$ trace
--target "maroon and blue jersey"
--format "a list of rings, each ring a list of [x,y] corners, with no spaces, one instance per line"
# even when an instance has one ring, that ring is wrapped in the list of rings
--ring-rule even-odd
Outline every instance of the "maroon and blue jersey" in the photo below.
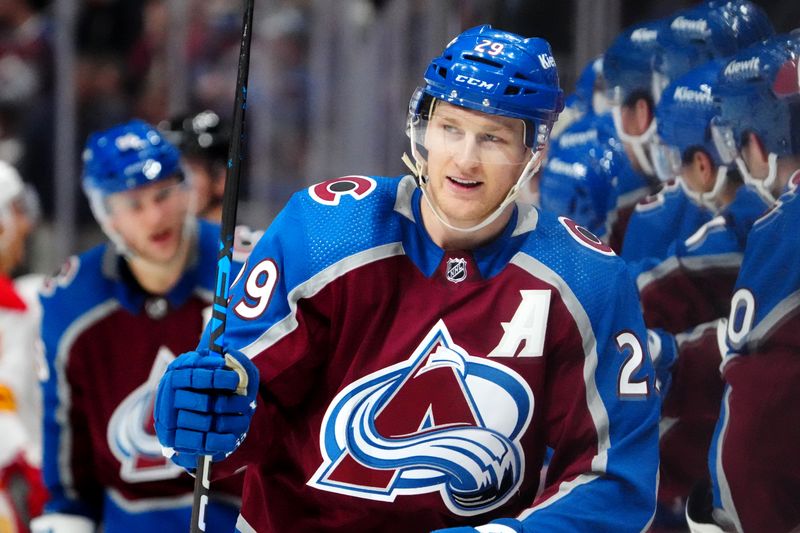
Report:
[[[709,456],[709,464],[714,490],[714,504],[738,530],[786,532],[796,529],[800,521],[800,458],[797,453],[800,442],[800,393],[796,383],[800,376],[800,235],[796,228],[800,217],[800,172],[796,172],[790,180],[788,189],[764,216],[757,220],[750,232],[742,264],[732,297],[727,329],[728,351],[722,366],[725,388],[720,415]]]
[[[694,234],[682,241],[673,242],[665,259],[647,258],[631,264],[641,296],[645,319],[648,327],[661,328],[673,333],[681,333],[698,325],[727,316],[733,286],[740,267],[749,232],[755,220],[769,207],[753,188],[740,186],[733,200],[720,214],[701,226]]]
[[[44,404],[44,445],[43,474],[50,496],[45,512],[83,515],[100,524],[106,533],[140,531],[188,531],[194,479],[163,456],[153,426],[153,402],[159,378],[175,355],[195,348],[204,326],[204,315],[212,302],[219,231],[218,226],[199,221],[186,270],[173,289],[163,296],[149,295],[137,284],[126,263],[111,244],[101,245],[68,260],[58,275],[48,280],[42,294],[43,317],[42,334],[46,352],[48,376],[43,384]],[[214,490],[217,500],[210,504],[206,520],[213,531],[233,531],[237,514],[242,479],[235,476]]]
[[[258,404],[245,441],[232,456],[211,468],[218,477],[246,466],[242,510],[237,526],[240,532],[425,531],[446,527],[483,524],[502,517],[518,519],[533,531],[643,531],[655,512],[659,398],[653,387],[654,376],[636,290],[623,261],[593,235],[570,220],[519,203],[509,224],[497,239],[474,250],[444,250],[435,245],[420,222],[420,193],[413,178],[349,176],[323,182],[295,194],[257,245],[230,294],[225,345],[243,351],[260,369],[261,383]],[[554,450],[540,491],[540,473],[547,448]]]
[[[712,218],[710,210],[695,203],[686,193],[683,185],[678,179],[665,183],[657,194],[647,196],[636,204],[625,232],[621,257],[629,262],[650,258],[666,259],[671,243],[677,241],[683,241],[697,231],[697,229]]]

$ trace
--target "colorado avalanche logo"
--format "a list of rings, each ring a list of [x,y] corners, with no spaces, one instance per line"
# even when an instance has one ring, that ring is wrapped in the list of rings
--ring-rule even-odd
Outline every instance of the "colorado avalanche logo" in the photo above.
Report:
[[[534,402],[531,390],[521,377],[506,367],[488,359],[471,356],[453,342],[444,323],[441,319],[407,360],[365,377],[342,390],[328,408],[319,434],[323,462],[307,484],[315,488],[379,501],[394,501],[396,496],[439,492],[446,506],[455,514],[466,516],[484,513],[502,505],[515,493],[521,482],[525,458],[519,441],[530,423]]]
[[[332,206],[339,205],[340,199],[344,196],[350,196],[357,200],[361,200],[370,194],[377,186],[377,182],[372,178],[365,176],[346,176],[325,181],[312,186],[308,189],[311,197],[320,204]]]
[[[183,469],[164,457],[154,429],[153,404],[158,382],[169,364],[175,357],[167,347],[161,347],[155,359],[147,381],[130,393],[114,412],[108,424],[107,437],[110,448],[114,455],[121,463],[120,476],[124,481],[133,483],[176,478],[183,473]]]

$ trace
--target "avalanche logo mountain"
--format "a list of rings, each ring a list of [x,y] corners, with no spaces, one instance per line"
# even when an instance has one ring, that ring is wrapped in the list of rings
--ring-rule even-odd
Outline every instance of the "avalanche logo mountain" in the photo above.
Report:
[[[441,319],[406,360],[360,379],[342,390],[331,403],[322,422],[320,444],[323,461],[307,484],[318,489],[379,501],[393,501],[397,496],[439,492],[444,503],[455,514],[468,516],[487,512],[505,503],[517,490],[522,480],[525,458],[520,442],[532,419],[534,400],[530,388],[518,374],[495,361],[470,355],[452,340],[444,323]]]

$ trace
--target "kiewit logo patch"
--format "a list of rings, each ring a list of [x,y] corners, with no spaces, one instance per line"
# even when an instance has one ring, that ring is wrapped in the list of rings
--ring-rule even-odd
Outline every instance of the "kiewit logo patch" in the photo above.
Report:
[[[406,360],[364,377],[343,389],[329,405],[321,426],[320,449],[323,461],[307,484],[317,489],[373,500],[392,502],[399,495],[438,493],[449,510],[460,516],[471,516],[488,512],[499,507],[515,494],[521,484],[525,458],[520,442],[533,417],[534,398],[526,382],[512,370],[489,359],[472,356],[454,342],[441,319]]]
[[[446,275],[447,280],[455,283],[459,283],[467,278],[467,261],[463,258],[452,258],[448,259]]]
[[[631,41],[639,43],[643,43],[652,42],[656,40],[658,36],[658,31],[644,28],[640,28],[633,31],[631,35]]]
[[[697,90],[684,86],[678,86],[673,93],[673,98],[677,101],[688,103],[707,105],[713,105],[713,99],[710,88],[708,86],[704,86]]]
[[[759,76],[760,70],[760,57],[753,57],[746,60],[730,62],[725,68],[723,72],[724,76],[730,79],[740,79]]]
[[[671,29],[686,32],[692,34],[698,37],[706,37],[711,33],[708,27],[708,22],[704,19],[689,19],[679,15],[671,24]]]

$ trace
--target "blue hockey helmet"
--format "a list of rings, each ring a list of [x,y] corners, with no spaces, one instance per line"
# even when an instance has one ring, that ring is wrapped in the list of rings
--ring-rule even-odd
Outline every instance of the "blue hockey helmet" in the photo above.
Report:
[[[474,232],[491,223],[513,202],[539,169],[553,124],[564,107],[564,96],[560,86],[555,62],[548,41],[534,37],[527,38],[484,25],[466,30],[450,42],[441,55],[432,60],[424,75],[425,84],[416,90],[409,104],[407,129],[414,161],[404,155],[403,159],[418,179],[418,183],[426,200],[441,224],[455,231]],[[521,165],[519,177],[498,207],[479,224],[468,228],[453,226],[442,217],[426,192],[428,146],[432,145],[457,153],[461,148],[441,129],[429,129],[430,121],[436,121],[436,102],[444,103],[504,118],[518,119],[523,127],[518,146],[507,143],[488,149],[478,159],[501,164]]]
[[[715,180],[711,191],[707,192],[692,190],[684,180],[679,181],[687,195],[697,203],[714,211],[718,210],[717,199],[727,181],[729,169],[718,151],[711,134],[712,121],[720,115],[719,103],[714,99],[714,93],[718,84],[718,75],[725,61],[717,58],[679,77],[666,87],[656,108],[657,138],[652,150],[654,164],[657,174],[662,181],[668,181],[681,176],[683,164],[699,149],[708,156],[716,168]]]
[[[755,187],[768,200],[774,199],[781,192],[773,190],[777,176],[777,157],[800,154],[800,33],[795,32],[778,36],[743,50],[724,64],[719,75],[719,83],[714,95],[720,106],[720,116],[712,122],[712,133],[716,148],[725,162],[736,161],[744,180]],[[741,156],[741,150],[748,137],[747,133],[756,133],[768,155],[769,171],[765,179],[755,179]]]
[[[663,19],[638,24],[629,28],[616,37],[603,56],[603,73],[608,89],[608,95],[613,105],[623,105],[631,96],[649,95],[652,87],[652,67],[654,59],[660,48],[659,36],[667,26],[667,21]]]
[[[159,131],[142,120],[136,119],[89,135],[83,153],[83,173],[82,178],[84,189],[89,193],[107,195],[133,189],[174,176],[183,177],[179,164],[180,153],[176,147],[165,139]]]
[[[748,0],[737,0],[721,1],[713,0],[677,14],[671,20],[668,27],[658,35],[660,47],[654,58],[653,96],[657,102],[662,90],[672,81],[689,71],[710,60],[729,56],[741,49],[774,35],[774,30],[764,10]]]
[[[602,117],[588,115],[563,131],[554,145],[540,178],[540,200],[542,209],[571,218],[598,236],[603,236],[605,232],[606,215],[615,201],[615,181],[623,165],[628,163],[623,152],[613,146],[608,135],[607,120]]]
[[[549,43],[543,39],[534,37],[527,38],[483,24],[465,31],[450,42],[442,54],[432,60],[424,76],[425,84],[416,91],[409,105],[410,120],[429,112],[431,98],[474,110],[523,120],[526,125],[525,144],[530,148],[539,148],[545,144],[551,127],[564,107],[564,95],[560,87],[556,66]]]
[[[678,165],[670,164],[670,170],[680,172],[680,159],[690,148],[702,148],[717,166],[724,163],[711,137],[711,121],[720,114],[718,102],[713,98],[719,72],[725,61],[720,59],[708,62],[679,77],[667,86],[656,109],[657,131],[660,142],[677,150],[673,161],[677,158]],[[658,175],[665,181],[675,178],[676,174],[663,175]]]

